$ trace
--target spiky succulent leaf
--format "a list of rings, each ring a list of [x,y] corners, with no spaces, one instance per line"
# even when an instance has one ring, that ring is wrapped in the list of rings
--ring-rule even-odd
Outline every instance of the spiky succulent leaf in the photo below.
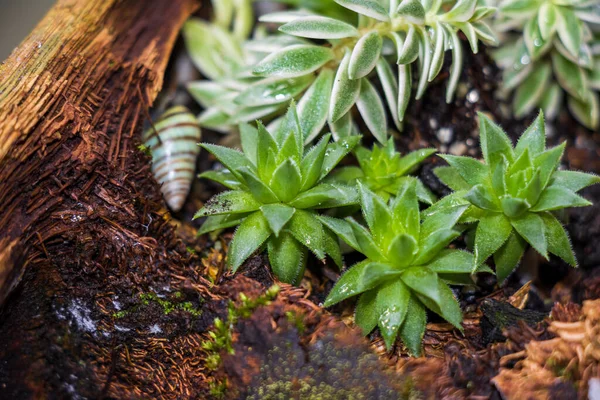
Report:
[[[305,136],[294,104],[293,103],[275,131],[271,134],[260,122],[257,129],[247,125],[240,125],[243,152],[208,144],[202,145],[227,168],[227,172],[204,174],[207,178],[222,182],[236,189],[217,194],[194,217],[209,217],[200,229],[201,233],[233,226],[240,224],[232,240],[228,257],[228,265],[235,270],[253,253],[266,245],[274,273],[284,282],[297,283],[301,276],[305,265],[307,249],[321,259],[329,254],[336,263],[341,266],[341,252],[331,227],[345,222],[331,218],[324,224],[315,210],[356,204],[359,198],[355,189],[341,184],[330,184],[321,182],[333,168],[360,141],[360,135],[337,143],[329,143],[330,136],[326,134],[314,148],[305,152],[304,145]],[[251,234],[256,229],[256,235]]]
[[[529,244],[546,259],[549,253],[557,255],[571,265],[577,265],[567,235],[562,226],[550,212],[571,207],[583,207],[592,204],[575,192],[600,181],[599,177],[581,172],[557,170],[565,144],[546,150],[545,145],[545,131],[542,113],[523,134],[515,147],[502,129],[486,117],[480,115],[481,145],[484,162],[467,157],[441,156],[451,165],[440,169],[435,173],[444,183],[457,192],[441,201],[433,208],[442,209],[462,204],[466,200],[470,205],[463,218],[469,216],[468,222],[478,221],[474,243],[475,261],[473,266],[474,270],[493,254],[499,281],[503,281],[516,267],[525,250],[525,245]]]
[[[366,334],[378,325],[388,348],[393,345],[398,334],[414,354],[420,354],[420,343],[425,327],[425,308],[431,309],[460,329],[461,310],[444,280],[465,282],[473,271],[474,257],[469,253],[457,250],[444,250],[448,243],[459,235],[458,231],[452,229],[466,209],[467,205],[441,208],[426,215],[421,223],[416,187],[418,181],[414,178],[407,178],[400,187],[396,197],[388,203],[363,185],[359,184],[360,202],[367,227],[362,226],[352,219],[341,221],[320,216],[321,221],[351,246],[363,253],[368,258],[350,268],[340,278],[326,299],[325,306],[329,306],[353,296],[361,294],[356,311],[356,321]]]
[[[394,140],[390,138],[383,147],[375,144],[371,150],[361,146],[356,148],[355,153],[360,167],[353,166],[338,168],[326,181],[350,185],[360,183],[381,197],[386,201],[397,194],[401,185],[403,185],[408,175],[416,170],[421,162],[434,153],[436,149],[422,149],[414,151],[403,156],[395,150]],[[420,201],[431,204],[435,201],[435,197],[421,182],[417,180],[417,195]]]

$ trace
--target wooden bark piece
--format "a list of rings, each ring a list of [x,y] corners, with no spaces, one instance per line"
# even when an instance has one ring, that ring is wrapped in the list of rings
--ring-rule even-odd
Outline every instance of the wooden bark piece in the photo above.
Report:
[[[198,4],[193,0],[60,0],[23,42],[0,67],[0,304],[4,303],[0,316],[0,398],[48,397],[48,392],[61,399],[79,393],[96,398],[110,393],[116,362],[128,344],[138,332],[118,327],[118,309],[140,301],[140,294],[159,290],[174,291],[184,287],[185,307],[198,307],[198,297],[211,298],[200,272],[198,259],[187,252],[167,220],[159,188],[151,176],[149,161],[136,147],[148,108],[161,88],[163,74],[179,29]],[[161,327],[165,336],[191,325],[189,314],[182,312],[181,322],[167,321]],[[158,320],[160,304],[149,299],[140,314]],[[206,326],[215,317],[206,313],[199,321]],[[106,354],[106,359],[92,360],[90,354]],[[136,321],[130,324],[153,328]]]
[[[162,84],[162,76],[179,28],[195,6],[192,0],[162,1],[90,1],[62,0],[54,7],[29,36],[0,67],[0,303],[23,273],[26,250],[34,246],[40,249],[49,236],[39,228],[44,222],[55,219],[59,210],[72,210],[69,214],[60,214],[59,219],[75,221],[99,214],[85,197],[91,192],[110,205],[110,189],[99,190],[108,179],[117,188],[127,173],[134,172],[125,168],[134,150],[134,136],[138,132],[144,117],[143,110],[154,99]],[[115,172],[111,177],[102,174],[100,164]]]

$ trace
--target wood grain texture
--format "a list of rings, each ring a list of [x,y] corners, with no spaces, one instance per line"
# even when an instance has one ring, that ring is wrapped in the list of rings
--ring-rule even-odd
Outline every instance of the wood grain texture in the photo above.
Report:
[[[105,180],[123,181],[123,176],[144,116],[143,109],[148,107],[162,86],[163,73],[179,28],[195,6],[192,0],[162,1],[88,1],[64,0],[58,2],[27,38],[0,67],[0,304],[19,280],[25,264],[36,260],[26,259],[24,250],[31,247],[34,241],[37,248],[54,234],[48,231],[38,236],[45,222],[55,220],[61,209],[69,208],[74,211],[69,215],[59,214],[67,229],[68,222],[95,212],[85,197]],[[113,176],[102,176],[97,172],[99,164],[110,165]],[[73,202],[78,204],[77,211],[71,208]]]

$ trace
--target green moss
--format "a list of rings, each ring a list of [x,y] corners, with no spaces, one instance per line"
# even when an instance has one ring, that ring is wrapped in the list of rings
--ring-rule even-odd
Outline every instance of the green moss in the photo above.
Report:
[[[304,317],[301,313],[300,315],[293,311],[289,311],[285,313],[287,319],[291,324],[295,326],[299,334],[301,335],[305,332],[306,327],[304,323]]]
[[[126,316],[129,312],[126,310],[121,310],[112,314],[113,318],[118,319],[120,319]]]
[[[167,315],[177,310],[181,310],[187,312],[196,317],[201,316],[201,310],[197,308],[189,301],[177,303],[158,297],[157,293],[151,292],[140,294],[141,304],[146,306],[153,302],[159,304],[163,309],[164,314]],[[174,293],[174,298],[178,299],[184,296],[179,292]]]

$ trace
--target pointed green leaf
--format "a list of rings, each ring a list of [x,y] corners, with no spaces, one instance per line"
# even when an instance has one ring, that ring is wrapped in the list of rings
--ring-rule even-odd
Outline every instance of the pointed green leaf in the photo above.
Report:
[[[384,143],[387,138],[387,124],[385,111],[383,103],[376,89],[371,84],[367,78],[362,78],[360,86],[360,93],[356,103],[358,109],[365,123],[373,135],[380,143]]]
[[[359,182],[358,184],[358,188],[360,195],[360,202],[363,215],[370,229],[374,239],[377,243],[381,243],[382,239],[387,235],[390,221],[391,221],[392,217],[384,201],[378,196],[365,187]]]
[[[543,222],[540,216],[534,213],[526,213],[523,217],[510,220],[512,225],[522,238],[526,240],[535,250],[545,258],[548,259],[547,246],[547,241]]]
[[[296,77],[308,74],[318,69],[333,58],[333,54],[331,49],[322,46],[304,45],[293,45],[276,52],[268,56],[254,67],[253,72],[256,75],[265,76]]]
[[[391,208],[393,215],[393,225],[396,226],[400,225],[404,231],[415,238],[415,239],[419,237],[420,229],[420,221],[419,206],[416,191],[416,177],[402,182],[396,197],[391,204]],[[399,231],[398,229],[394,229],[394,231]]]
[[[304,191],[312,187],[317,183],[321,176],[321,172],[326,151],[329,141],[331,135],[327,134],[311,149],[306,154],[302,160],[301,165],[302,180],[301,191]]]
[[[425,332],[427,320],[426,312],[425,308],[419,300],[415,296],[411,296],[408,306],[409,312],[408,312],[400,329],[400,336],[404,344],[411,352],[415,356],[420,356],[422,351],[422,340]]]
[[[448,166],[443,167],[439,167],[434,169],[434,173],[439,180],[445,185],[454,191],[470,190],[471,186],[462,177],[455,168]]]
[[[558,256],[573,267],[577,267],[577,261],[571,245],[570,239],[566,231],[560,222],[550,213],[541,213],[539,214],[543,221],[547,239],[549,252]]]
[[[485,215],[478,223],[475,238],[475,244],[474,248],[475,260],[474,268],[484,263],[486,259],[499,249],[506,241],[510,235],[513,229],[510,222],[502,213]]]
[[[358,30],[353,26],[342,21],[327,17],[319,16],[309,16],[298,18],[281,26],[278,30],[287,34],[300,37],[316,39],[340,39],[359,36]]]
[[[242,149],[246,157],[257,167],[257,155],[258,137],[258,133],[257,129],[246,123],[242,123],[239,127]]]
[[[430,270],[438,274],[471,274],[473,271],[473,267],[475,264],[475,259],[472,253],[461,250],[447,249],[440,252],[439,255],[430,262],[427,266]]]
[[[503,282],[516,268],[525,251],[527,243],[517,233],[513,231],[502,247],[499,248],[494,254],[494,261],[496,268],[496,272],[499,284],[502,284]]]
[[[456,170],[469,185],[474,186],[485,182],[488,176],[488,170],[484,164],[477,160],[470,157],[455,156],[451,155],[441,154],[438,156],[442,158],[452,167],[456,169]]]
[[[508,196],[501,199],[501,205],[502,211],[507,217],[511,218],[515,218],[519,217],[529,210],[530,205],[527,201],[520,198],[515,198]]]
[[[396,236],[391,242],[387,251],[388,259],[397,267],[405,267],[411,264],[418,249],[418,244],[416,238],[403,233]]]
[[[339,66],[336,74],[331,94],[331,97],[329,113],[329,120],[333,123],[337,121],[349,111],[355,103],[360,93],[361,80],[353,80],[348,77],[348,68],[350,61],[351,53],[347,51]]]
[[[238,190],[234,190],[221,193],[214,196],[205,204],[203,208],[194,215],[194,219],[210,215],[233,214],[245,213],[258,210],[260,203],[258,203],[250,193]]]
[[[328,307],[346,299],[371,289],[377,285],[380,281],[381,276],[378,276],[378,272],[382,272],[385,278],[385,267],[380,264],[372,263],[368,259],[349,268],[338,280],[327,297],[324,303],[324,307]],[[372,267],[375,264],[375,268]]]
[[[425,267],[412,267],[403,271],[401,276],[402,282],[406,284],[411,290],[424,296],[430,299],[435,303],[439,305],[441,301],[440,293],[437,274]]]
[[[212,216],[208,217],[198,231],[197,236],[203,235],[203,234],[217,230],[223,229],[239,225],[247,216],[247,214],[228,214],[222,215]]]
[[[551,149],[545,151],[537,156],[534,160],[534,166],[540,169],[540,175],[541,187],[545,188],[557,167],[564,152],[565,147],[566,143],[563,142],[562,144]]]
[[[213,155],[234,175],[239,178],[240,174],[236,171],[242,167],[250,167],[251,163],[249,159],[244,156],[241,152],[228,148],[221,146],[210,144],[204,143],[200,146]]]
[[[269,185],[273,191],[282,202],[288,202],[295,198],[300,188],[301,182],[301,174],[300,169],[293,159],[288,159],[276,169]]]
[[[537,212],[546,211],[550,211],[572,207],[583,207],[592,205],[592,203],[568,189],[563,187],[547,187],[542,193],[537,203],[532,207],[531,211]]]
[[[268,242],[268,255],[272,270],[276,277],[283,282],[297,285],[301,280],[305,269],[307,252],[306,248],[296,241],[292,235],[284,231],[279,237],[272,237]]]
[[[260,202],[264,204],[274,203],[278,201],[278,199],[274,192],[266,185],[248,168],[241,168],[237,171],[243,178],[247,186],[251,192],[253,197]]]
[[[325,259],[324,238],[323,226],[320,221],[316,218],[314,214],[306,211],[297,209],[286,227],[294,237],[303,245],[309,248],[314,253],[317,258],[321,259]]]
[[[534,157],[541,153],[545,150],[545,126],[543,113],[540,112],[535,120],[520,137],[515,148],[515,152],[517,157],[521,156],[526,148],[528,149],[529,153]]]
[[[318,215],[317,217],[323,224],[326,227],[332,231],[336,234],[347,244],[355,250],[360,251],[360,248],[356,239],[352,228],[350,224],[346,221],[339,219],[322,215]]]
[[[324,248],[326,253],[334,262],[337,266],[341,269],[343,265],[342,255],[338,237],[335,233],[326,227],[323,227],[324,231]]]
[[[295,211],[294,207],[290,207],[282,204],[267,204],[269,205],[264,205],[260,208],[271,229],[275,236],[279,236],[279,234],[283,228],[292,217]]]
[[[309,74],[309,75],[300,76],[295,78],[267,78],[259,81],[249,86],[234,98],[234,102],[239,105],[250,106],[279,104],[288,102],[303,91],[313,82],[314,76]]]
[[[468,207],[467,205],[456,205],[458,206],[444,208],[429,214],[423,217],[423,221],[420,230],[420,236],[424,241],[428,236],[441,229],[450,229],[457,223],[462,215]]]
[[[429,37],[429,33],[425,29],[421,28],[418,30],[420,39],[419,42],[419,56],[421,61],[420,66],[420,76],[417,88],[417,92],[415,97],[417,100],[421,99],[427,87],[428,80],[427,80],[433,55],[432,52],[431,42]]]
[[[463,329],[461,325],[462,319],[462,312],[459,305],[450,288],[445,283],[438,279],[440,302],[438,305],[429,299],[419,294],[418,297],[423,304],[449,322],[456,328],[462,331]]]
[[[384,258],[379,247],[378,247],[369,231],[364,227],[351,218],[347,218],[346,221],[350,224],[355,238],[358,245],[358,250],[363,254],[369,259],[377,261]]]
[[[388,350],[394,345],[398,332],[407,314],[411,293],[405,284],[399,278],[392,282],[385,284],[377,291],[376,304],[376,308],[379,314],[378,324]]]
[[[503,155],[510,163],[514,158],[514,154],[511,141],[501,127],[490,120],[487,116],[482,113],[479,113],[481,149],[485,160],[487,164],[492,166],[501,161]]]
[[[348,68],[348,75],[349,79],[359,79],[364,77],[371,72],[380,58],[383,42],[382,38],[377,31],[372,31],[363,35],[356,44],[352,52]]]
[[[600,176],[576,171],[556,171],[551,175],[550,187],[561,187],[576,192],[591,185],[600,183]]]
[[[336,142],[342,139],[356,134],[357,129],[352,119],[352,112],[350,111],[335,122],[329,122],[329,127],[331,131],[333,137]]]
[[[228,266],[235,272],[249,256],[257,250],[272,234],[267,221],[264,217],[261,212],[255,212],[247,217],[240,225],[236,231],[230,245],[227,260]]]
[[[323,69],[317,78],[302,97],[298,104],[297,110],[305,143],[309,143],[317,137],[322,130],[326,122],[329,106],[330,96],[332,89],[334,77],[332,69]]]
[[[361,138],[360,136],[351,136],[346,138],[342,138],[335,143],[330,143],[328,144],[325,156],[323,163],[321,174],[321,179],[328,175],[335,166],[357,145]]]
[[[455,239],[460,236],[460,232],[452,229],[442,229],[437,231],[420,241],[420,250],[414,263],[415,264],[419,265],[428,263],[438,255],[440,251],[450,244]]]
[[[470,191],[463,197],[467,200],[474,205],[482,209],[493,211],[500,211],[500,206],[495,202],[499,199],[493,197],[490,193],[488,189],[483,185],[479,184],[472,187]]]
[[[355,307],[355,323],[361,328],[363,335],[368,335],[377,325],[380,314],[377,309],[376,302],[377,295],[379,291],[377,288],[366,292],[361,295]]]

